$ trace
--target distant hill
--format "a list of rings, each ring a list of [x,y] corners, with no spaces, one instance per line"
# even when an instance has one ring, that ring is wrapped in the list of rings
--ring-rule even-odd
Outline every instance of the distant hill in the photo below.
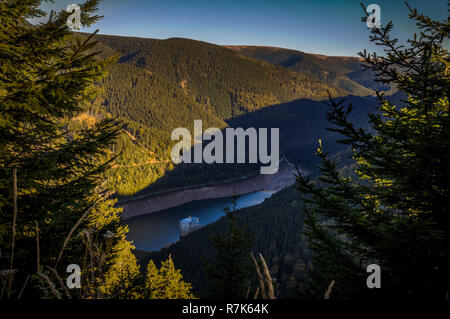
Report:
[[[255,46],[225,46],[245,56],[265,61],[277,66],[282,66],[291,70],[297,71],[314,78],[327,83],[331,86],[343,89],[354,95],[360,96],[373,95],[375,89],[390,91],[389,87],[380,85],[379,83],[374,81],[375,75],[369,70],[365,70],[361,65],[363,59],[354,57],[338,57],[313,54],[287,49],[273,47]]]
[[[204,42],[180,38],[174,38],[163,40],[101,35],[94,37],[104,45],[120,53],[120,64],[126,64],[147,70],[163,79],[172,85],[180,88],[187,95],[193,98],[222,119],[228,119],[245,113],[254,111],[266,106],[290,101],[298,98],[321,99],[327,98],[329,90],[334,96],[343,96],[349,94],[345,90],[329,86],[319,80],[306,75],[254,59],[244,57],[236,52],[224,47]]]

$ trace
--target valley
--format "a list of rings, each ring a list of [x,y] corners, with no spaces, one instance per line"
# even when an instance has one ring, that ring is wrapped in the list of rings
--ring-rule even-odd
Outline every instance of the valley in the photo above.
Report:
[[[319,139],[330,154],[339,161],[342,170],[350,170],[352,163],[347,146],[337,143],[340,135],[329,130],[326,102],[330,94],[336,99],[344,98],[355,107],[350,117],[360,128],[367,125],[367,113],[375,111],[378,102],[373,90],[379,88],[370,73],[364,72],[359,58],[341,57],[330,57],[277,48],[236,46],[220,46],[204,42],[179,38],[163,40],[96,35],[105,56],[117,55],[118,63],[110,67],[108,76],[99,83],[103,92],[92,104],[88,112],[91,117],[113,117],[125,123],[125,131],[111,155],[117,158],[105,179],[118,200],[117,206],[123,208],[122,223],[127,224],[130,231],[126,237],[137,247],[135,254],[143,265],[151,259],[157,263],[166,259],[170,254],[186,280],[193,283],[196,293],[201,296],[205,291],[205,275],[201,261],[212,257],[213,251],[210,238],[216,229],[224,229],[226,223],[223,208],[232,206],[232,196],[237,195],[238,223],[246,226],[253,235],[252,250],[262,253],[270,265],[270,270],[283,286],[282,296],[294,296],[304,281],[303,269],[309,265],[310,257],[302,232],[304,220],[299,193],[295,188],[295,164],[313,177],[317,174],[318,159],[315,155]],[[279,128],[280,156],[281,162],[279,171],[273,175],[259,175],[260,164],[227,164],[183,163],[175,165],[171,162],[170,151],[175,142],[170,139],[171,131],[178,127],[185,127],[192,132],[194,120],[203,120],[203,127],[232,128]],[[179,239],[179,220],[189,216],[199,217],[203,227]],[[391,90],[393,100],[400,100],[401,96]]]
[[[182,38],[172,38],[164,40],[102,35],[95,35],[102,57],[117,55],[118,63],[110,67],[107,77],[100,82],[102,92],[93,102],[87,111],[90,118],[114,117],[125,125],[125,132],[112,150],[111,157],[115,156],[113,167],[105,177],[108,187],[114,191],[121,200],[158,191],[237,178],[251,174],[259,167],[251,164],[239,165],[173,165],[170,159],[170,150],[175,143],[169,138],[172,130],[178,127],[185,127],[192,131],[194,120],[201,119],[205,127],[280,127],[281,153],[293,163],[305,168],[313,163],[315,144],[319,138],[326,139],[326,109],[321,101],[326,100],[329,94],[335,97],[349,96],[352,90],[348,90],[317,75],[322,72],[347,76],[349,72],[363,71],[358,58],[339,58],[308,55],[300,63],[288,64],[285,59],[298,59],[298,52],[289,52],[283,61],[278,55],[287,54],[285,49],[258,47],[228,47]],[[374,89],[369,86],[353,94],[370,96]],[[367,104],[366,98],[357,96],[359,103]]]

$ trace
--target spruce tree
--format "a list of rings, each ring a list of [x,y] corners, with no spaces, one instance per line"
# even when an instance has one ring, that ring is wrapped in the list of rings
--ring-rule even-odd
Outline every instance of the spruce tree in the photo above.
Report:
[[[450,260],[449,167],[450,145],[449,99],[449,55],[443,44],[450,33],[449,21],[435,21],[408,7],[410,14],[420,31],[402,47],[396,38],[391,38],[392,22],[379,29],[372,29],[370,40],[385,49],[384,55],[361,53],[367,67],[373,70],[381,83],[393,85],[407,97],[394,106],[382,92],[377,92],[379,103],[378,112],[369,115],[369,128],[358,128],[347,119],[353,105],[345,105],[345,100],[331,101],[328,116],[329,122],[334,126],[330,129],[343,135],[341,142],[351,146],[356,166],[354,177],[344,176],[339,172],[339,163],[335,163],[324,150],[326,146],[319,145],[318,154],[321,160],[320,170],[321,176],[315,181],[307,179],[299,173],[297,181],[305,202],[304,211],[307,217],[309,245],[313,252],[313,268],[309,275],[308,294],[321,298],[331,281],[336,282],[331,293],[331,298],[345,298],[371,296],[397,298],[413,296],[417,297],[446,298],[450,290]],[[366,271],[367,264],[374,264],[381,266],[381,289],[367,289],[366,280],[369,275]]]
[[[184,281],[180,271],[175,268],[173,261],[170,255],[166,261],[162,261],[160,269],[159,270],[151,259],[148,264],[147,270],[144,296],[151,299],[191,299],[195,298],[191,291],[192,286]]]
[[[249,254],[251,247],[251,235],[236,223],[236,198],[233,199],[233,209],[225,208],[227,223],[227,228],[224,233],[215,232],[214,236],[211,238],[215,249],[215,256],[213,261],[205,265],[206,274],[208,282],[208,298],[229,299],[233,299],[244,298],[250,283],[252,271],[251,259]]]
[[[125,242],[126,227],[120,226],[119,209],[114,207],[114,201],[109,198],[101,179],[113,160],[109,151],[121,129],[121,124],[110,118],[96,118],[95,122],[74,130],[70,124],[77,115],[86,111],[96,92],[96,82],[105,75],[105,68],[113,62],[114,58],[102,60],[98,56],[92,36],[84,36],[72,33],[65,24],[69,14],[64,11],[50,15],[47,22],[36,25],[29,25],[28,18],[45,16],[39,9],[41,1],[33,0],[0,1],[0,244],[1,250],[0,269],[5,273],[15,274],[2,279],[1,296],[12,298],[20,296],[45,297],[49,289],[40,289],[47,285],[41,282],[34,274],[41,273],[56,281],[55,273],[50,272],[50,267],[65,278],[67,264],[78,264],[83,269],[83,288],[72,297],[99,297],[98,285],[108,285],[108,280],[99,281],[112,265],[120,265],[116,258],[130,251],[130,244]],[[81,22],[85,27],[94,23],[101,17],[95,14],[99,1],[90,0],[81,5]],[[133,267],[128,260],[122,260],[124,267]],[[40,283],[32,282],[36,277]]]

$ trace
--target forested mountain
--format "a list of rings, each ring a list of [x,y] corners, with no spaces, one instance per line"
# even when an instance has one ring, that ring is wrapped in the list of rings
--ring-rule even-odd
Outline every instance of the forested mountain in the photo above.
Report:
[[[375,89],[388,91],[392,88],[374,81],[374,75],[371,70],[367,70],[362,67],[363,60],[361,58],[329,56],[308,53],[287,49],[273,47],[253,46],[225,46],[245,56],[265,61],[277,66],[282,66],[291,70],[298,71],[311,77],[327,83],[332,86],[341,88],[349,92],[354,95],[364,96],[369,95],[373,95]]]
[[[108,76],[99,83],[103,92],[91,105],[89,117],[100,118],[108,115],[121,120],[127,125],[120,140],[111,155],[121,154],[116,160],[116,164],[107,177],[108,185],[120,195],[131,195],[143,191],[190,185],[246,175],[258,170],[254,165],[221,164],[215,165],[193,164],[181,164],[174,168],[170,160],[170,150],[174,142],[169,139],[173,128],[184,127],[192,129],[194,119],[203,119],[203,127],[280,127],[281,154],[304,167],[313,167],[313,154],[319,137],[327,142],[325,105],[317,100],[328,99],[328,92],[335,96],[345,96],[356,90],[359,95],[370,95],[372,91],[351,80],[348,76],[360,79],[369,86],[371,77],[361,71],[360,61],[355,58],[327,57],[300,53],[296,51],[274,48],[236,47],[229,48],[199,41],[177,38],[162,40],[102,35],[96,35],[97,47],[105,57],[117,54],[119,63],[110,67]],[[356,108],[364,113],[366,107],[374,106],[374,99],[352,97],[362,108]]]
[[[129,64],[120,63],[111,67],[106,79],[101,84],[103,91],[100,102],[103,107],[114,116],[126,119],[156,130],[167,133],[169,140],[171,131],[177,127],[187,127],[192,128],[194,119],[202,119],[205,126],[210,127],[224,127],[226,124],[209,110],[184,93],[181,88],[173,85],[165,80],[157,74],[149,71]],[[137,136],[141,139],[145,140],[149,136]]]
[[[314,154],[317,148],[319,139],[326,148],[332,153],[340,152],[345,150],[345,146],[337,143],[338,135],[326,129],[331,126],[327,120],[327,106],[324,102],[305,99],[301,99],[272,106],[227,120],[228,127],[241,127],[245,129],[252,127],[257,129],[271,127],[279,128],[280,156],[284,156],[292,163],[300,166],[303,170],[311,172],[316,166],[318,162],[317,158]],[[155,182],[136,194],[138,197],[147,193],[169,188],[206,183],[216,180],[224,180],[234,177],[240,177],[254,173],[259,173],[259,164],[200,164],[181,164],[168,171]],[[349,96],[344,99],[355,106],[351,116],[357,126],[367,126],[367,112],[374,111],[378,101],[373,97],[363,97]]]
[[[170,132],[177,127],[186,127],[192,130],[194,119],[202,119],[205,126],[222,128],[227,124],[181,90],[150,71],[127,64],[118,64],[111,67],[107,78],[102,81],[103,93],[95,103],[95,110],[100,109],[106,110],[109,114],[126,123],[126,131],[121,138],[116,150],[121,155],[117,160],[117,165],[111,170],[109,180],[111,186],[121,194],[126,195],[134,193],[156,181],[160,177],[171,167],[170,158],[170,146],[173,144],[170,139]]]
[[[160,178],[167,175],[173,167],[170,161],[170,148],[175,143],[169,139],[173,128],[184,127],[192,129],[194,119],[202,119],[205,127],[216,127],[223,128],[228,125],[224,120],[260,110],[265,107],[277,105],[301,98],[320,100],[327,98],[329,92],[337,97],[347,95],[347,91],[331,86],[309,76],[261,61],[243,56],[227,48],[203,42],[186,39],[174,39],[162,40],[100,35],[96,35],[97,49],[102,51],[101,56],[105,57],[117,54],[119,59],[117,64],[111,66],[107,77],[98,84],[102,89],[102,94],[94,101],[86,118],[99,118],[111,116],[121,120],[126,124],[126,128],[113,154],[120,154],[113,169],[108,173],[107,180],[110,187],[121,195],[131,195],[158,181],[158,188],[196,183],[242,175],[255,170],[254,165],[228,165],[225,176],[223,167],[215,165],[180,165],[177,171],[159,181]]]
[[[95,37],[103,44],[119,52],[120,56],[119,62],[133,65],[147,70],[159,76],[173,85],[181,88],[187,94],[222,118],[226,119],[267,106],[300,98],[323,99],[328,97],[327,90],[335,95],[346,95],[347,91],[333,88],[322,82],[300,73],[288,71],[284,68],[271,65],[255,59],[249,59],[227,48],[204,42],[180,38],[173,38],[165,40],[99,35]]]
[[[205,127],[225,127],[226,123],[181,90],[150,71],[132,65],[120,63],[111,67],[107,78],[100,84],[103,89],[103,93],[96,102],[97,109],[104,109],[111,115],[125,122],[127,131],[119,143],[117,151],[123,153],[118,159],[118,165],[112,170],[116,173],[109,179],[115,186],[113,186],[120,194],[127,195],[134,193],[156,181],[160,177],[171,167],[170,158],[170,150],[173,143],[170,138],[171,131],[177,127],[188,127],[192,132],[194,120],[202,119]],[[149,153],[153,154],[149,156],[141,156]],[[132,156],[136,160],[129,161]],[[142,155],[136,157],[136,153]],[[137,147],[140,151],[136,152]]]
[[[259,205],[238,210],[236,214],[238,224],[245,227],[253,236],[252,253],[263,253],[272,275],[280,286],[279,297],[298,297],[305,281],[305,271],[309,265],[310,257],[303,235],[304,216],[301,212],[302,203],[299,192],[292,186],[275,194]],[[315,154],[320,138],[323,147],[338,164],[339,171],[346,176],[354,176],[354,163],[350,146],[337,143],[341,135],[326,129],[332,126],[327,120],[327,107],[324,103],[305,99],[302,99],[262,109],[227,121],[230,126],[247,128],[251,126],[258,127],[275,126],[280,128],[280,150],[290,161],[299,165],[303,172],[313,179],[317,178],[318,172],[317,168],[318,162]],[[214,256],[214,249],[210,239],[216,230],[220,232],[226,229],[227,219],[223,218],[212,225],[207,226],[182,238],[172,245],[157,252],[142,255],[141,261],[144,265],[150,259],[158,262],[166,259],[170,253],[186,279],[193,284],[196,293],[201,297],[207,288],[203,264]],[[352,104],[354,108],[349,117],[356,127],[368,127],[368,112],[376,112],[377,100],[373,97],[364,97],[348,96],[345,104]],[[404,95],[397,93],[390,97],[391,102],[400,105]],[[177,174],[179,168],[175,168],[169,175],[161,178],[155,185],[162,182],[173,174]]]

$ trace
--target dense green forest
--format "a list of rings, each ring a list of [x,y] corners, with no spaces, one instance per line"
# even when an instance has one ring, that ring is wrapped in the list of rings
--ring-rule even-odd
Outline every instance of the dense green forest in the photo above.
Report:
[[[347,146],[336,143],[339,138],[338,134],[327,130],[328,125],[326,112],[327,108],[325,103],[306,99],[301,99],[290,102],[279,104],[227,120],[228,127],[241,127],[245,129],[251,127],[257,128],[272,127],[280,127],[280,154],[285,157],[292,163],[299,165],[302,169],[310,172],[314,171],[318,161],[314,154],[319,138],[333,153],[345,150]],[[201,164],[181,164],[174,167],[149,186],[134,195],[141,196],[145,194],[172,188],[207,183],[256,174],[259,170],[259,164]],[[357,126],[367,126],[367,112],[374,111],[377,103],[374,97],[346,97],[347,102],[355,104],[355,109],[351,117]],[[397,100],[392,95],[391,100]]]
[[[119,62],[133,65],[144,69],[158,75],[171,84],[182,89],[185,93],[212,111],[222,119],[226,119],[267,106],[300,98],[323,99],[328,97],[327,91],[334,95],[344,96],[348,91],[331,87],[326,84],[298,72],[294,72],[257,60],[247,58],[227,48],[204,42],[179,38],[173,38],[165,40],[100,35],[95,38],[105,45],[120,53]]]
[[[109,185],[121,195],[128,195],[133,194],[154,182],[172,168],[170,156],[170,148],[174,144],[170,139],[171,131],[177,127],[186,127],[192,131],[194,119],[202,119],[205,126],[222,128],[227,124],[214,115],[202,105],[198,103],[180,89],[148,71],[128,64],[117,64],[110,67],[108,75],[100,84],[103,92],[94,102],[91,108],[91,114],[110,116],[121,120],[126,123],[126,127],[117,145],[112,150],[114,154],[120,154],[116,161],[116,166],[109,172],[107,177]]]
[[[170,134],[173,129],[179,127],[185,127],[192,129],[194,119],[201,119],[206,127],[224,127],[226,124],[202,105],[197,102],[190,96],[185,94],[182,89],[161,78],[158,74],[129,64],[120,63],[111,67],[109,71],[108,76],[100,85],[103,90],[99,103],[105,109],[115,117],[123,118],[160,131],[168,133],[169,137],[164,143],[170,141]],[[148,136],[136,135],[141,140],[145,140]]]
[[[444,43],[450,33],[449,21],[435,21],[410,8],[410,16],[422,31],[409,40],[406,48],[391,37],[392,23],[371,30],[370,40],[385,47],[385,57],[365,52],[359,54],[372,71],[362,72],[359,59],[313,55],[285,49],[254,47],[225,47],[187,39],[160,40],[72,33],[67,26],[68,12],[63,10],[39,25],[31,25],[27,19],[44,16],[38,0],[0,1],[0,83],[0,298],[14,299],[179,298],[245,296],[263,286],[256,259],[252,270],[250,253],[257,255],[264,270],[268,294],[261,292],[260,298],[322,297],[344,298],[381,297],[390,300],[403,297],[448,299],[450,283],[449,153],[449,81],[450,59]],[[205,127],[280,127],[280,156],[300,166],[295,186],[285,188],[260,204],[239,210],[226,209],[226,216],[157,252],[143,253],[138,264],[132,243],[125,239],[129,228],[121,219],[120,200],[170,188],[247,177],[258,173],[258,165],[184,164],[174,166],[168,157],[171,146],[170,133],[176,127],[192,128],[194,119],[203,119]],[[82,6],[82,24],[89,27],[99,20],[97,0],[87,0]],[[383,289],[370,289],[366,266],[376,264],[382,271]],[[61,279],[68,265],[79,267],[77,289]],[[226,278],[241,279],[228,286]],[[329,94],[335,97],[324,104]]]

